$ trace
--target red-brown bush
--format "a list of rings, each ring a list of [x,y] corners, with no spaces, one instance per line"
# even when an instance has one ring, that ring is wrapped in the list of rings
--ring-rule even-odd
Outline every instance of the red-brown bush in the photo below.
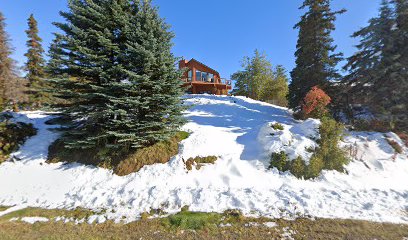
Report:
[[[317,86],[315,86],[307,93],[304,99],[304,101],[302,105],[302,113],[304,118],[321,118],[326,115],[328,111],[326,107],[331,102],[331,98],[321,89]]]
[[[397,134],[404,143],[405,143],[406,147],[408,147],[408,134],[403,132],[398,132]]]

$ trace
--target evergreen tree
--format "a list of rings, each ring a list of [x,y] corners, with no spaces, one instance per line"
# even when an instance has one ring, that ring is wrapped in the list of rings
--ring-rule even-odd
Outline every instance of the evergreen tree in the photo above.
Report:
[[[9,37],[5,29],[6,25],[5,18],[0,11],[0,111],[13,99],[12,91],[16,86],[12,83],[17,79],[16,74],[15,63],[13,59],[11,59],[11,55],[13,50],[10,45],[9,41]]]
[[[273,69],[271,73],[270,77],[264,79],[260,86],[260,99],[267,102],[277,105],[282,106],[287,106],[287,102],[288,86],[288,78],[286,74],[286,71],[283,66],[279,65]]]
[[[249,71],[250,61],[251,61],[249,57],[244,57],[241,65],[244,70],[239,71],[231,75],[231,79],[235,81],[235,85],[233,91],[231,92],[233,95],[244,96],[249,97]]]
[[[45,100],[45,95],[44,90],[45,84],[43,79],[45,75],[44,69],[45,61],[43,57],[44,50],[42,46],[42,39],[38,35],[38,24],[32,13],[28,19],[28,24],[29,28],[26,32],[28,39],[26,46],[28,47],[28,51],[25,55],[28,59],[25,66],[27,73],[26,77],[29,81],[29,90],[31,101],[31,103],[37,106],[41,106]]]
[[[134,81],[139,85],[137,91],[141,100],[138,111],[139,127],[139,131],[146,134],[139,136],[141,144],[150,144],[167,138],[175,132],[184,121],[181,115],[182,108],[180,104],[180,97],[183,93],[180,80],[181,78],[180,72],[175,70],[174,66],[175,58],[171,52],[172,45],[171,41],[174,36],[169,30],[169,26],[159,17],[157,9],[152,7],[150,1],[143,1],[139,7],[139,16],[131,21],[130,30],[130,41],[126,42],[130,50],[129,59],[125,59],[125,63],[129,63],[133,59],[139,59],[139,65],[135,65],[140,70],[137,72],[138,76],[134,76]],[[138,31],[131,31],[131,29],[138,29]],[[132,70],[135,66],[128,66]],[[138,39],[136,42],[132,39]]]
[[[273,80],[273,75],[272,66],[265,54],[260,53],[258,50],[254,50],[254,57],[244,57],[242,67],[245,69],[236,73],[232,75],[232,79],[237,81],[235,92],[233,93],[237,94],[242,95],[255,99],[260,100],[262,87],[266,82]]]
[[[50,71],[55,75],[68,75],[70,80],[57,80],[57,84],[60,88],[58,96],[71,101],[65,112],[79,119],[72,130],[65,134],[63,139],[68,149],[97,149],[101,161],[108,161],[111,156],[125,155],[135,149],[167,139],[176,132],[183,122],[181,100],[182,91],[181,84],[181,73],[175,69],[176,59],[171,52],[173,33],[169,32],[169,27],[159,15],[157,9],[151,5],[151,1],[107,0],[69,0],[69,12],[60,13],[68,22],[56,24],[65,34],[57,34],[50,53]]]
[[[389,36],[389,38],[392,43],[389,48],[385,48],[383,55],[383,64],[381,67],[382,72],[384,72],[375,84],[375,89],[373,102],[379,104],[380,112],[383,116],[387,116],[388,120],[399,129],[407,130],[408,128],[408,74],[408,2],[405,0],[393,0],[395,11],[396,22],[392,29],[395,33]]]
[[[0,109],[1,111],[4,107],[5,101],[5,83],[8,73],[10,66],[10,60],[9,56],[11,53],[8,40],[9,42],[8,36],[5,30],[5,19],[2,13],[0,11]]]
[[[237,72],[232,75],[232,79],[236,81],[235,88],[232,94],[246,96],[254,99],[266,101],[279,105],[286,106],[286,97],[288,89],[286,72],[284,68],[280,65],[273,69],[271,62],[267,59],[266,55],[261,53],[256,49],[253,57],[244,57],[242,67],[245,69]]]
[[[319,86],[325,90],[328,86],[330,80],[337,80],[340,76],[335,67],[341,59],[342,54],[335,52],[336,48],[333,44],[331,33],[335,28],[334,22],[337,15],[342,13],[346,10],[332,12],[330,5],[331,0],[305,0],[300,9],[306,9],[307,11],[301,18],[300,22],[295,25],[295,28],[299,29],[299,36],[297,44],[297,50],[295,54],[296,58],[296,66],[291,73],[292,80],[290,85],[288,98],[290,108],[297,109],[301,104],[302,100],[312,87]]]
[[[408,92],[408,54],[407,5],[406,1],[401,1],[397,0],[393,1],[383,0],[381,6],[379,16],[371,19],[368,26],[363,28],[354,34],[353,37],[359,37],[361,40],[357,46],[358,52],[348,59],[348,63],[344,68],[350,72],[345,81],[349,86],[350,102],[366,103],[375,115],[390,122],[400,128],[406,127],[408,106],[408,98],[406,92]]]
[[[273,74],[272,65],[267,58],[265,54],[261,53],[257,50],[255,50],[254,56],[251,61],[251,65],[249,67],[250,84],[249,93],[250,98],[256,99],[260,100],[261,98],[263,88],[265,84],[273,81]]]
[[[300,178],[304,178],[307,173],[306,171],[307,167],[306,163],[305,162],[300,155],[296,159],[291,162],[290,171],[295,177]]]
[[[372,102],[372,94],[375,90],[376,80],[379,76],[380,69],[382,64],[384,54],[388,49],[392,48],[393,42],[392,37],[393,35],[392,30],[395,23],[392,9],[388,0],[383,0],[379,16],[371,19],[368,26],[361,29],[353,34],[352,37],[361,39],[359,44],[356,46],[358,50],[356,54],[348,58],[348,62],[344,69],[349,71],[349,73],[344,79],[346,83],[350,86],[348,92],[351,101],[359,100],[359,102]]]
[[[64,66],[64,58],[67,54],[68,53],[64,53],[64,49],[60,47],[63,43],[61,34],[54,33],[54,38],[51,43],[48,52],[49,60],[46,65],[45,70],[47,75],[51,77],[56,77],[64,75],[65,71]]]
[[[288,83],[288,78],[286,73],[286,69],[281,65],[278,65],[275,69],[274,73],[275,77],[273,94],[271,99],[273,99],[274,103],[275,104],[286,107],[288,105],[287,96],[289,92]]]

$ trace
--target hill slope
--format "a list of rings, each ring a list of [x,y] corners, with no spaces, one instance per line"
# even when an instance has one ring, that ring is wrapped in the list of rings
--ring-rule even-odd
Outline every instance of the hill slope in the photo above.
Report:
[[[229,209],[239,209],[248,215],[259,215],[271,217],[284,217],[309,216],[331,218],[348,218],[399,223],[408,223],[408,161],[406,153],[394,156],[393,149],[387,143],[382,133],[350,133],[343,143],[346,147],[352,145],[357,146],[357,160],[352,162],[347,166],[348,174],[333,172],[324,172],[319,179],[312,181],[299,180],[288,174],[281,175],[275,170],[267,170],[269,157],[272,152],[284,150],[292,156],[301,155],[306,159],[311,156],[305,149],[316,144],[313,139],[318,137],[317,129],[319,124],[318,120],[297,121],[292,118],[290,112],[286,109],[248,99],[236,97],[207,96],[188,95],[185,102],[192,106],[185,114],[190,121],[183,128],[192,133],[190,137],[182,142],[180,153],[167,164],[160,164],[144,167],[140,172],[124,177],[113,176],[111,171],[77,164],[45,164],[48,145],[59,136],[44,123],[50,118],[44,112],[24,112],[19,117],[31,122],[39,129],[38,135],[28,140],[15,155],[22,160],[0,164],[0,205],[14,205],[18,208],[27,206],[49,208],[68,208],[81,207],[93,209],[107,209],[106,213],[99,217],[99,222],[108,219],[120,220],[125,216],[127,221],[135,220],[141,213],[154,209],[161,209],[170,213],[179,211],[182,206],[189,205],[191,211],[223,211]],[[198,170],[186,171],[183,161],[191,157],[213,155],[219,157],[215,164],[206,166]],[[285,130],[275,131],[269,125],[276,122],[283,124]],[[400,141],[393,133],[387,135]]]

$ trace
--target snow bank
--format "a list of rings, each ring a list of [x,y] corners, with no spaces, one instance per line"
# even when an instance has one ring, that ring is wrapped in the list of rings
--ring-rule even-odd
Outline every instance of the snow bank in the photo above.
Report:
[[[308,149],[315,149],[317,146],[316,142],[312,139],[318,139],[319,137],[318,129],[320,124],[320,121],[314,119],[310,119],[302,122],[298,122],[290,124],[282,124],[284,128],[283,130],[273,130],[272,125],[279,122],[274,122],[266,124],[263,126],[258,136],[258,141],[263,147],[264,151],[261,157],[269,160],[272,153],[280,152],[283,151],[289,155],[289,159],[294,159],[300,156],[308,163],[310,158],[312,154]]]
[[[22,216],[21,221],[28,223],[33,224],[37,222],[48,222],[49,220],[48,218],[40,217],[23,217]]]
[[[273,222],[267,222],[263,223],[266,227],[271,228],[277,227],[279,225],[277,223]]]
[[[181,143],[180,153],[167,164],[159,164],[144,167],[140,172],[123,177],[113,175],[111,171],[94,167],[77,164],[45,164],[49,144],[59,135],[44,123],[51,117],[42,112],[26,112],[22,114],[39,129],[38,135],[31,138],[15,153],[22,161],[0,164],[0,205],[10,205],[50,208],[70,208],[81,207],[95,210],[106,209],[106,213],[101,216],[94,216],[86,221],[101,222],[111,219],[119,221],[124,217],[127,222],[135,220],[144,212],[153,209],[161,209],[169,213],[177,212],[187,204],[192,211],[214,211],[221,212],[228,209],[239,209],[248,215],[257,216],[294,218],[298,216],[307,216],[331,218],[347,218],[399,223],[408,223],[408,217],[405,212],[408,208],[408,161],[406,155],[394,155],[383,134],[375,133],[359,133],[353,132],[345,139],[344,146],[356,146],[358,158],[347,167],[348,174],[333,172],[324,172],[319,179],[311,181],[298,180],[289,174],[280,175],[276,170],[267,170],[270,152],[285,150],[293,156],[302,155],[306,160],[309,154],[306,149],[315,145],[314,139],[317,135],[317,129],[319,122],[315,120],[297,121],[291,117],[291,112],[286,109],[240,97],[228,97],[199,95],[188,95],[185,102],[192,107],[184,113],[190,120],[183,128],[193,134]],[[191,157],[214,155],[220,157],[215,164],[206,166],[199,170],[186,171],[183,161]],[[284,126],[284,131],[275,131],[269,125],[278,122]],[[388,135],[398,140],[395,135]]]

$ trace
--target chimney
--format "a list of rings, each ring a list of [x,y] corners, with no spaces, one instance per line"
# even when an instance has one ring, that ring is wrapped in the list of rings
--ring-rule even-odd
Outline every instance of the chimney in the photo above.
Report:
[[[188,61],[184,59],[183,59],[179,61],[179,69],[181,69],[186,68]]]

